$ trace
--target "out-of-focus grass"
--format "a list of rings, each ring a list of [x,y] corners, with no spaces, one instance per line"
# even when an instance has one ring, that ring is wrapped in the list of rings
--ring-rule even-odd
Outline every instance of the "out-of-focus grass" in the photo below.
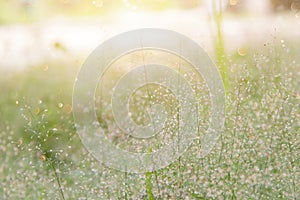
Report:
[[[47,0],[43,1],[39,1],[31,0],[33,1],[19,0],[14,0],[10,1],[6,0],[0,0],[0,24],[21,23],[28,23],[48,19],[57,16],[61,15],[66,16],[89,16],[104,15],[109,11],[113,10],[117,13],[121,8],[121,4],[116,3],[116,1],[107,1],[104,3],[100,3],[103,1],[71,1],[65,0],[57,1]]]
[[[196,0],[189,1],[189,3],[185,3],[180,0],[176,1],[170,0],[165,0],[139,1],[133,0],[129,1],[117,0],[112,1],[110,0],[88,0],[84,1],[78,0],[45,0],[41,1],[37,0],[0,0],[0,24],[21,23],[27,23],[50,19],[56,16],[78,17],[79,16],[100,16],[108,14],[113,15],[123,11],[147,10],[154,11],[159,11],[164,10],[170,8],[175,8],[194,7],[198,5]]]
[[[299,71],[300,67],[299,48],[296,41],[274,41],[270,43],[246,47],[243,51],[229,56],[230,70],[230,89],[228,89],[225,130],[217,145],[210,155],[201,159],[198,154],[201,142],[197,141],[181,159],[168,167],[146,176],[142,174],[129,174],[109,169],[100,164],[88,154],[81,144],[75,131],[70,110],[72,90],[78,65],[71,63],[64,63],[54,62],[17,73],[2,72],[1,82],[0,111],[0,199],[50,199],[61,198],[54,171],[50,167],[54,163],[66,199],[145,199],[150,198],[163,199],[208,199],[212,198],[239,199],[298,199],[300,192],[300,162],[299,158],[300,150],[300,106],[300,76]],[[151,195],[148,194],[151,185]]]
[[[223,13],[222,8],[221,1],[212,0],[213,13],[212,16],[213,18],[216,31],[214,39],[215,52],[217,60],[217,62],[226,92],[227,92],[229,86],[228,83],[229,76],[228,73],[228,61],[226,56],[226,52],[224,42],[224,37],[222,24],[223,22]]]

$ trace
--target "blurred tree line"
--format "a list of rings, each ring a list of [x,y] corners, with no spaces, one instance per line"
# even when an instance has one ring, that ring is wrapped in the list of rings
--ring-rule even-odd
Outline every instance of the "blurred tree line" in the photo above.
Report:
[[[299,10],[300,8],[300,0],[228,0],[228,10],[235,12],[237,12],[242,11],[245,6],[251,6],[252,3],[254,7],[258,5],[254,3],[256,2],[254,1],[260,1],[265,3],[262,4],[270,6],[269,10],[270,10],[274,13],[285,11],[295,10]],[[259,9],[261,8],[256,8]]]
[[[191,9],[205,4],[205,0],[0,0],[0,24],[7,23],[23,23],[35,21],[42,19],[53,17],[53,15],[82,16],[89,16],[104,15],[108,13],[114,13],[123,10],[147,10],[158,11],[171,8],[182,9]],[[300,10],[300,0],[260,0],[263,1],[267,1],[270,5],[272,10],[275,12],[286,10]],[[234,12],[244,12],[242,11],[246,4],[248,5],[252,3],[252,0],[220,0],[223,1],[227,1],[228,5],[228,10]]]

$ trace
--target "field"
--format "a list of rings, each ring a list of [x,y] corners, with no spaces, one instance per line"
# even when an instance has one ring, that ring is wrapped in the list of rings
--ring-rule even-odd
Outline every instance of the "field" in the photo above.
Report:
[[[206,10],[204,1],[171,1],[110,1],[106,0],[84,1],[8,1],[0,0],[0,92],[0,199],[142,199],[300,199],[300,71],[299,8],[293,5],[290,12],[285,11],[275,14],[250,13],[234,0],[222,23],[222,16]],[[74,87],[81,79],[77,77],[92,47],[117,32],[155,26],[180,32],[200,43],[218,67],[225,87],[225,124],[220,136],[211,152],[203,158],[201,151],[205,143],[201,138],[207,134],[212,112],[212,101],[205,77],[198,73],[192,65],[183,58],[158,49],[146,49],[122,55],[117,61],[112,62],[99,81],[93,97],[97,122],[101,130],[91,134],[104,136],[114,146],[127,152],[145,153],[144,164],[154,166],[162,164],[149,162],[147,155],[157,152],[166,145],[172,145],[174,152],[169,152],[160,161],[169,161],[169,156],[183,150],[178,144],[196,128],[196,137],[185,152],[172,163],[159,169],[130,173],[128,169],[119,170],[106,166],[122,156],[111,153],[107,160],[98,161],[80,136],[79,125],[74,121],[79,105],[74,105]],[[147,74],[145,64],[161,64],[147,70],[168,67],[179,77],[170,81],[177,91],[147,80],[151,77],[173,77],[160,73]],[[126,128],[133,124],[141,130],[145,127],[154,127],[157,133],[148,138],[139,138],[132,130],[119,127],[121,120]],[[182,114],[184,101],[176,98],[191,95],[185,89],[191,89],[195,107],[186,109],[197,110],[196,114]],[[130,85],[145,79],[148,83],[135,88],[127,99],[122,95]],[[120,164],[127,167],[134,165],[128,160],[120,160]],[[113,109],[110,104],[119,98],[117,109]],[[197,116],[185,124],[184,117]],[[91,105],[87,105],[81,114],[88,113]],[[180,78],[184,79],[191,87],[184,87]],[[128,109],[124,117],[122,108],[126,105]],[[106,58],[103,54],[97,65]],[[137,70],[144,66],[144,73]],[[113,54],[117,47],[110,49]],[[93,140],[91,144],[100,144]],[[133,70],[136,74],[130,76]],[[160,127],[162,119],[164,124]]]
[[[230,77],[226,100],[226,117],[225,128],[213,151],[205,158],[198,157],[201,142],[196,141],[182,157],[166,168],[144,174],[134,174],[122,172],[108,168],[102,165],[90,155],[81,143],[79,137],[76,133],[72,116],[72,86],[81,63],[52,61],[17,72],[3,71],[1,79],[0,116],[0,161],[0,199],[161,199],[298,199],[300,192],[300,163],[299,159],[300,149],[299,131],[300,117],[300,57],[296,54],[300,52],[298,41],[275,41],[271,44],[258,46],[249,45],[246,54],[232,54],[229,58]]]

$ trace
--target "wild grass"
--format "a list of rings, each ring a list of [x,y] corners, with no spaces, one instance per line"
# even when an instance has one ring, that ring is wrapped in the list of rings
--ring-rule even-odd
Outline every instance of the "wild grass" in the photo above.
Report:
[[[228,59],[227,57],[224,42],[225,44],[224,38],[222,22],[223,22],[223,14],[222,1],[220,0],[213,0],[211,4],[212,4],[212,16],[214,25],[215,33],[211,34],[213,35],[213,40],[215,48],[216,59],[222,79],[223,79],[224,87],[227,91],[229,86],[229,82],[228,81],[229,77],[228,68]]]
[[[294,41],[286,41],[285,46],[279,41],[274,41],[270,46],[258,45],[248,48],[247,55],[232,54],[229,58],[230,86],[227,97],[225,129],[215,148],[207,157],[201,158],[199,154],[201,142],[196,140],[186,153],[177,161],[165,168],[151,173],[143,174],[133,174],[121,172],[106,167],[93,158],[84,148],[76,134],[70,109],[73,82],[76,75],[73,64],[67,63],[49,63],[47,68],[43,65],[20,72],[10,74],[3,72],[6,76],[1,77],[0,120],[0,199],[62,199],[62,195],[66,199],[225,199],[299,199],[300,195],[300,88],[300,60],[298,55],[300,50]]]

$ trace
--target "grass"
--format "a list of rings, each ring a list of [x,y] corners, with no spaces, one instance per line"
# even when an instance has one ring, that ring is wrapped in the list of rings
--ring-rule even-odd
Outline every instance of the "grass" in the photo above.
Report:
[[[115,10],[120,10],[120,6],[116,6],[115,2],[107,1],[104,6],[101,6],[101,1],[95,1],[94,5],[91,0],[86,2],[62,0],[63,1],[53,1],[49,0],[41,1],[14,1],[0,0],[0,24],[28,23],[39,21],[42,19],[47,19],[56,15],[60,15],[64,14],[70,16],[76,17],[81,16],[94,16],[107,14],[108,11]]]
[[[222,4],[220,0],[213,0],[212,3],[212,15],[216,31],[215,35],[213,39],[215,48],[216,58],[216,59],[219,69],[221,75],[223,80],[225,90],[227,91],[229,86],[228,83],[229,76],[228,71],[228,61],[225,49],[224,41],[224,37],[222,28],[223,16],[223,11]]]
[[[258,45],[249,47],[246,55],[232,54],[228,58],[230,76],[227,100],[225,130],[211,154],[204,158],[199,157],[200,141],[195,141],[186,154],[166,168],[151,173],[141,174],[130,174],[107,168],[96,160],[88,153],[80,142],[73,125],[72,114],[67,106],[71,104],[72,87],[78,65],[74,70],[74,63],[47,62],[48,70],[43,65],[14,73],[3,72],[6,76],[0,79],[1,94],[0,100],[0,199],[168,199],[299,199],[300,191],[300,162],[299,158],[300,150],[300,106],[300,73],[299,45],[294,41],[287,41],[284,48],[280,41],[274,40],[270,46]]]
[[[171,0],[163,0],[165,1],[158,0],[139,2],[141,1],[132,1],[127,3],[121,1],[99,0],[89,0],[85,1],[69,0],[59,0],[55,1],[51,0],[37,1],[26,1],[28,0],[20,1],[15,0],[10,1],[6,0],[0,0],[0,24],[11,24],[30,23],[51,18],[62,15],[77,18],[81,16],[85,17],[110,15],[114,16],[116,12],[117,13],[125,11],[130,10],[134,11],[136,9],[140,10],[161,11],[165,10],[169,8],[175,8],[179,6],[177,3]]]

